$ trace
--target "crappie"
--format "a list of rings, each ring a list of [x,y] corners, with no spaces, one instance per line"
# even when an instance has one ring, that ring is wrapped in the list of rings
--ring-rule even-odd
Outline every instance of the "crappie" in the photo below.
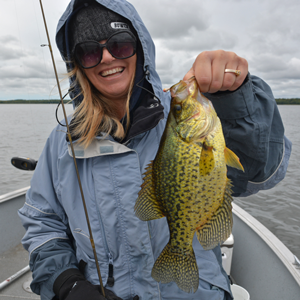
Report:
[[[226,148],[220,121],[210,101],[200,94],[195,78],[193,77],[188,81],[182,81],[171,87],[172,102],[167,122],[156,157],[148,166],[144,175],[144,180],[135,205],[135,213],[142,220],[146,221],[166,217],[169,227],[170,237],[169,241],[156,261],[152,270],[152,276],[156,281],[164,283],[175,281],[179,288],[186,292],[194,292],[198,289],[199,279],[198,269],[192,244],[195,232],[200,243],[205,250],[211,249],[223,242],[229,237],[232,229],[231,183],[227,176],[226,164],[239,169],[244,170],[238,158],[233,152]]]

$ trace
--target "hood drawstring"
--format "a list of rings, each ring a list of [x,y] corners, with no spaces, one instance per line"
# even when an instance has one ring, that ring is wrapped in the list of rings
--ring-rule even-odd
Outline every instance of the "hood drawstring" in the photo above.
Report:
[[[147,69],[144,73],[144,77],[138,82],[137,81],[136,86],[142,89],[151,94],[154,98],[155,101],[156,99],[159,103],[160,105],[161,103],[161,101],[158,96],[157,96],[152,92],[144,87],[140,85],[139,84],[147,77],[145,76],[149,76],[150,75],[150,71],[148,70]]]

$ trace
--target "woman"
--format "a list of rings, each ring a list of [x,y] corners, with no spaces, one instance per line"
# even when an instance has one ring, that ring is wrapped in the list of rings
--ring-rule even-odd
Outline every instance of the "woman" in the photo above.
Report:
[[[102,0],[84,1],[72,0],[58,25],[56,41],[70,73],[72,93],[76,108],[71,127],[78,167],[81,179],[107,299],[232,299],[228,277],[223,269],[220,247],[205,252],[196,239],[193,244],[199,270],[199,286],[197,292],[189,294],[180,290],[174,282],[159,285],[151,276],[152,266],[168,240],[168,228],[165,218],[143,223],[134,214],[134,206],[146,166],[155,157],[164,128],[170,105],[170,93],[163,93],[160,80],[155,70],[154,45],[148,32],[132,5],[123,0],[106,1]],[[51,134],[42,153],[23,207],[19,213],[26,231],[22,244],[30,253],[30,266],[33,273],[32,290],[44,299],[76,300],[84,297],[88,299],[105,299],[100,292],[98,278],[73,162],[70,154],[70,146],[63,127],[58,126]],[[235,196],[245,196],[273,186],[284,177],[290,151],[290,142],[284,138],[284,131],[280,116],[270,89],[261,79],[249,75],[246,60],[231,52],[219,51],[208,51],[200,54],[184,79],[195,75],[201,90],[211,99],[222,122],[227,146],[239,156],[246,173],[228,169],[228,176],[233,180]],[[242,74],[224,73],[225,69],[239,69]]]

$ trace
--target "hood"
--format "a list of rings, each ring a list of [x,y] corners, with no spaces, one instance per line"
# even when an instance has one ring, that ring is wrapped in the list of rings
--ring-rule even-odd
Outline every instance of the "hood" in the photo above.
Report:
[[[138,53],[135,84],[141,81],[140,85],[145,85],[143,78],[149,82],[152,87],[154,93],[160,100],[163,96],[162,86],[160,79],[155,69],[155,47],[152,39],[149,33],[133,5],[124,0],[113,0],[115,1],[107,0],[72,0],[69,4],[59,21],[56,33],[56,43],[63,59],[66,62],[68,55],[68,22],[73,15],[84,6],[85,3],[97,2],[102,5],[128,19],[131,23],[137,34],[142,50],[138,48],[137,55]],[[131,100],[130,108],[134,107],[138,100],[141,90],[141,89],[135,86]],[[77,87],[70,92],[71,98],[74,98],[79,92],[79,88]],[[68,70],[72,69],[72,65],[65,63]],[[76,105],[83,99],[77,99],[79,100],[74,104]],[[72,78],[71,80],[70,85],[72,82]]]

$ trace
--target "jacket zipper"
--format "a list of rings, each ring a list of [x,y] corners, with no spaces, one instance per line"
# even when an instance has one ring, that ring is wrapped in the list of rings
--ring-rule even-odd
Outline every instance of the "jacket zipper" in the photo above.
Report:
[[[113,257],[108,246],[105,233],[104,230],[104,228],[101,216],[99,210],[98,212],[100,221],[100,225],[102,234],[104,241],[104,247],[106,252],[108,256],[108,263],[109,261],[108,268],[108,273],[107,284],[109,287],[113,287],[114,283],[113,270]]]
[[[113,287],[114,283],[113,270],[113,261],[111,253],[109,251],[109,266],[108,275],[107,284],[109,287]]]

